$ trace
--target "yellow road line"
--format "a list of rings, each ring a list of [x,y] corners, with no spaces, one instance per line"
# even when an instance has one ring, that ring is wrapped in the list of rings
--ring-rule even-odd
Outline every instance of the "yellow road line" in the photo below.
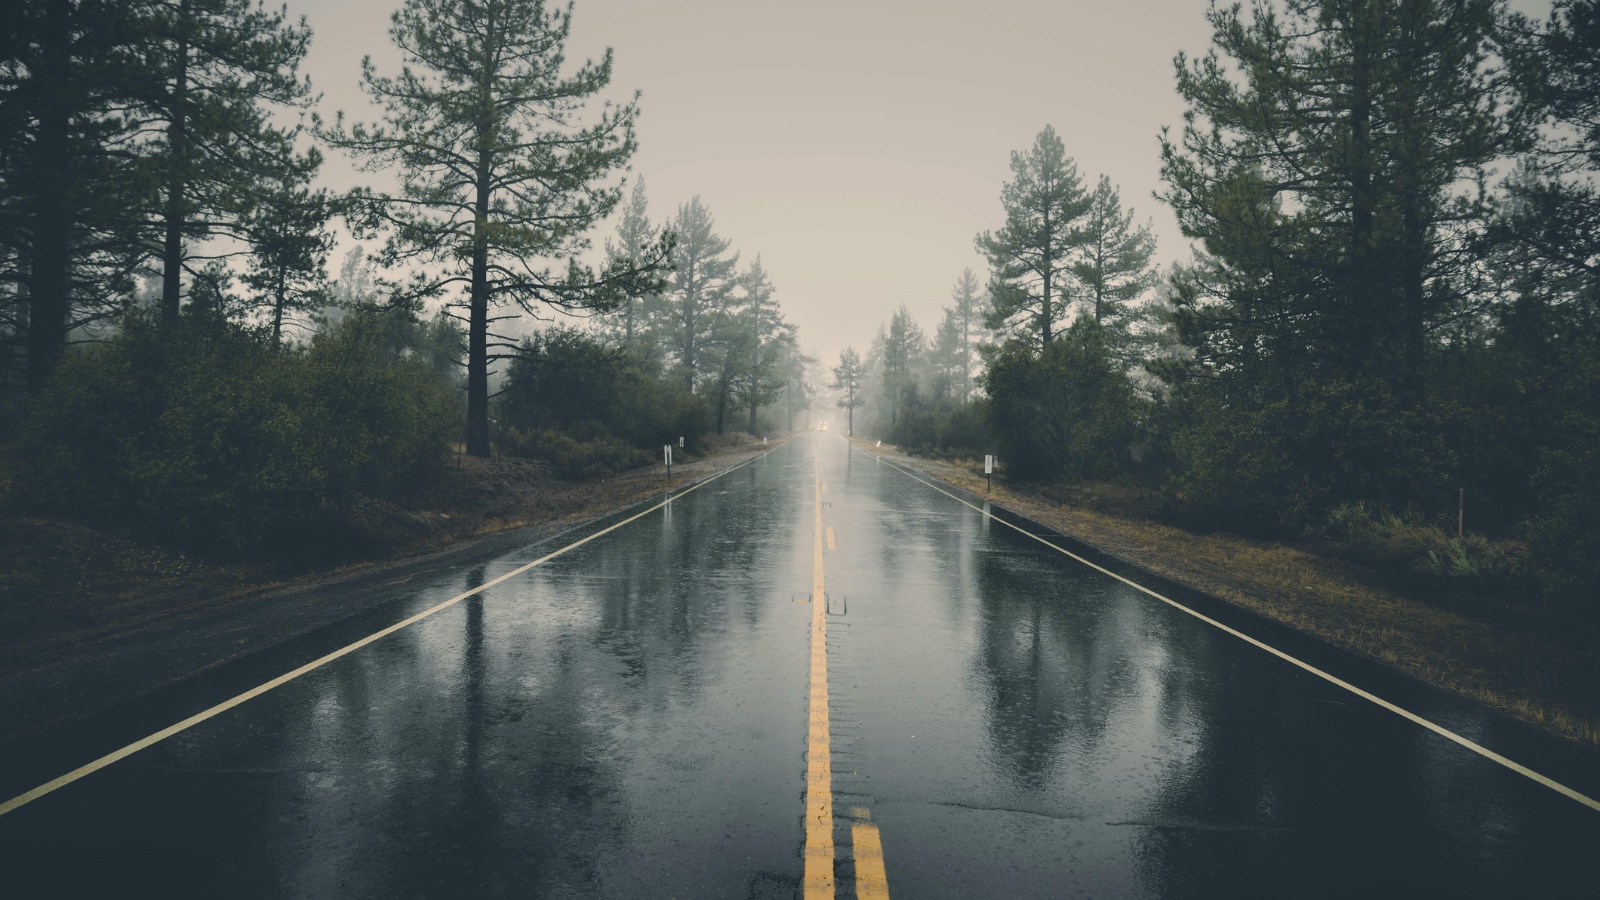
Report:
[[[889,896],[885,865],[878,826],[870,822],[857,822],[852,825],[852,841],[855,864],[855,890],[858,900],[888,900]]]
[[[1081,563],[1273,655],[1305,671],[1404,718],[1510,770],[1600,812],[1600,801],[1590,797],[1476,743],[1456,733],[1233,628],[1084,558],[989,512],[891,462],[891,467],[914,480]]]
[[[820,474],[820,454],[813,443],[815,484],[813,599],[811,639],[809,715],[805,812],[804,893],[805,900],[830,900],[835,896],[833,822],[831,783],[831,761],[826,646],[826,604],[823,562],[822,485]]]
[[[619,522],[372,634],[123,747],[0,804],[0,816],[9,813],[56,790],[298,678],[380,639],[408,627],[487,589],[506,581],[663,508],[672,500],[669,498]],[[766,455],[762,454],[679,491],[677,497],[689,493]],[[818,582],[820,586],[820,553]]]
[[[827,526],[826,529],[827,549],[831,551],[836,549],[836,542],[834,530],[832,526]]]

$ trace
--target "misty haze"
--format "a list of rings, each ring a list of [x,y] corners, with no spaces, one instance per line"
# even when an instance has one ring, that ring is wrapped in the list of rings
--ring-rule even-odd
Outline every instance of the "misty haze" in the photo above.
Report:
[[[1591,897],[1600,819],[1600,537],[1590,498],[1600,477],[1600,3],[1595,0],[1141,0],[1120,4],[684,0],[15,0],[0,29],[0,859],[9,896],[348,897]]]

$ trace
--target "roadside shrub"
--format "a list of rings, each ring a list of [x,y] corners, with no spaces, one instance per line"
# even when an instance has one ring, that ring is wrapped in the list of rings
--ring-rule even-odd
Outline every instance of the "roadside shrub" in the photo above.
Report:
[[[890,442],[912,454],[951,458],[980,456],[992,450],[987,421],[987,400],[980,400],[962,404],[946,403],[910,406],[902,412],[887,434]]]
[[[1590,622],[1600,623],[1600,532],[1594,509],[1595,486],[1600,483],[1600,426],[1590,413],[1573,413],[1568,424],[1568,440],[1547,448],[1533,482],[1538,512],[1527,524],[1533,564],[1542,581],[1542,595],[1551,605],[1569,610]]]
[[[1485,536],[1475,533],[1468,533],[1461,537],[1447,537],[1443,550],[1429,550],[1424,559],[1420,559],[1414,567],[1417,572],[1442,582],[1488,583],[1503,578],[1512,572],[1512,562],[1497,551]]]
[[[1108,351],[1099,326],[1087,319],[1079,319],[1058,339],[1038,354],[1030,346],[1014,343],[1000,350],[990,362],[987,378],[989,396],[988,423],[1009,475],[1023,480],[1068,481],[1112,477],[1130,469],[1130,449],[1137,433],[1139,402],[1130,380]]]
[[[619,439],[601,436],[581,441],[559,431],[547,429],[525,432],[510,428],[503,435],[502,450],[513,455],[542,458],[549,461],[555,474],[564,479],[578,481],[595,481],[620,472],[650,465],[656,458],[651,452],[632,447]]]
[[[1371,567],[1396,571],[1424,566],[1430,555],[1436,556],[1448,552],[1450,536],[1436,528],[1429,527],[1419,522],[1414,514],[1403,518],[1392,513],[1381,513],[1364,502],[1341,504],[1329,512],[1322,535],[1336,544],[1342,557]]]
[[[1434,590],[1459,591],[1510,596],[1525,594],[1529,586],[1522,544],[1510,541],[1492,542],[1483,534],[1470,532],[1459,538],[1441,526],[1426,524],[1414,509],[1402,516],[1380,512],[1364,503],[1336,506],[1329,514],[1322,536],[1333,542],[1335,555],[1387,573],[1412,586]]]
[[[580,442],[614,440],[625,446],[652,451],[685,436],[688,450],[698,451],[701,437],[709,430],[710,418],[704,402],[677,379],[661,378],[643,359],[624,350],[607,347],[588,334],[574,329],[553,328],[525,340],[509,368],[504,389],[497,401],[496,416],[507,437],[513,429],[527,435],[542,431],[558,431]],[[526,437],[503,441],[503,447],[529,447]]]
[[[318,336],[309,348],[275,349],[264,336],[236,325],[187,317],[168,327],[137,313],[126,318],[122,332],[106,344],[70,356],[30,406],[20,447],[19,499],[38,510],[117,517],[143,524],[187,550],[228,557],[328,556],[342,550],[344,514],[356,496],[393,497],[432,477],[443,459],[458,416],[447,391],[425,364],[409,359],[387,359],[357,331]]]

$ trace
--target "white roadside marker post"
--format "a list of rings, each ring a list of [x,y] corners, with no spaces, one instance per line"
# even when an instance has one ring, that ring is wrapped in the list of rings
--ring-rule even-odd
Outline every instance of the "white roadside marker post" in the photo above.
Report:
[[[995,456],[989,453],[985,458],[986,494],[992,492],[992,475],[994,468]]]

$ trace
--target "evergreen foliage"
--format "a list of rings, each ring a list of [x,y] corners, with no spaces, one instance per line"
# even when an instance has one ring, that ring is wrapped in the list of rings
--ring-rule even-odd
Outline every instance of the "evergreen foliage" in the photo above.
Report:
[[[974,388],[973,373],[978,336],[987,312],[988,298],[972,269],[966,268],[951,290],[952,306],[946,308],[946,319],[941,322],[941,329],[949,329],[944,356],[957,400],[964,402],[972,398]]]
[[[681,435],[694,450],[709,426],[707,407],[675,378],[661,376],[646,362],[624,348],[609,347],[585,331],[552,327],[526,339],[511,363],[503,392],[496,399],[496,413],[509,452],[550,459],[563,477],[595,479],[620,470],[649,464],[662,445],[675,444]]]
[[[1147,354],[1146,345],[1151,335],[1149,305],[1141,302],[1158,281],[1158,274],[1151,263],[1157,245],[1148,225],[1133,226],[1133,210],[1123,211],[1117,189],[1102,175],[1091,197],[1091,205],[1084,217],[1084,239],[1071,268],[1079,287],[1077,314],[1090,318],[1101,327],[1104,340],[1126,369],[1137,366]]]
[[[1087,317],[1080,317],[1059,337],[1040,351],[1021,341],[1010,341],[991,358],[987,377],[989,425],[1009,476],[1023,480],[1073,480],[1113,478],[1127,469],[1139,424],[1139,401],[1121,365],[1108,345],[1103,327]]]
[[[1189,107],[1181,140],[1163,139],[1164,199],[1171,203],[1186,234],[1200,241],[1204,251],[1175,292],[1179,337],[1195,351],[1191,364],[1166,370],[1186,385],[1180,397],[1196,411],[1178,434],[1192,497],[1216,512],[1290,530],[1310,524],[1331,502],[1365,500],[1395,508],[1443,501],[1450,478],[1440,453],[1444,410],[1429,404],[1428,375],[1469,309],[1476,269],[1470,249],[1490,213],[1483,186],[1488,163],[1518,146],[1516,107],[1491,56],[1497,14],[1493,0],[1331,3],[1294,0],[1278,5],[1261,0],[1250,7],[1212,7],[1215,49],[1202,60],[1177,59],[1177,86]]]
[[[33,397],[19,451],[18,498],[35,510],[135,520],[182,548],[226,558],[328,560],[355,549],[346,514],[359,497],[399,497],[429,482],[444,458],[458,413],[448,392],[421,361],[385,356],[364,318],[353,317],[335,333],[318,335],[307,348],[276,348],[268,334],[212,317],[189,315],[162,325],[152,315],[137,312],[123,320],[121,332],[108,342],[69,357],[53,380]]]
[[[848,346],[841,352],[838,365],[832,368],[833,380],[828,387],[841,393],[837,406],[847,409],[847,434],[854,435],[854,412],[861,404],[861,389],[865,371],[860,355],[853,347]]]
[[[311,189],[310,183],[321,162],[321,154],[315,150],[290,161],[277,176],[262,179],[253,208],[245,219],[244,228],[252,249],[244,282],[252,291],[250,307],[266,311],[274,343],[281,342],[283,330],[296,314],[316,315],[330,300],[326,263],[334,241],[327,227],[337,205],[326,189]]]
[[[133,102],[139,83],[150,78],[138,48],[148,31],[144,5],[115,2],[57,2],[53,0],[20,0],[7,5],[6,26],[0,33],[0,217],[0,385],[43,385],[63,354],[73,331],[118,316],[147,252],[144,239],[156,187]]]
[[[889,423],[891,427],[897,422],[900,411],[908,406],[916,405],[919,400],[927,341],[924,333],[903,303],[891,317],[890,321],[874,340],[880,350],[883,368],[882,390],[884,402],[889,412]]]
[[[662,230],[651,222],[648,215],[648,202],[644,179],[640,177],[635,183],[616,228],[615,239],[608,238],[605,246],[608,259],[636,267],[647,265],[653,249],[660,244],[663,237]],[[647,356],[654,355],[656,343],[653,327],[661,315],[661,298],[658,292],[639,294],[625,293],[616,309],[606,314],[604,327],[614,341],[624,347]]]
[[[993,305],[988,324],[993,329],[1011,328],[1014,333],[1033,336],[1042,348],[1050,344],[1056,324],[1069,314],[1068,291],[1074,250],[1083,244],[1082,220],[1092,207],[1093,197],[1084,189],[1074,161],[1065,154],[1064,144],[1051,126],[1044,127],[1028,153],[1013,152],[1011,158],[1012,180],[1003,186],[1001,201],[1006,214],[1006,224],[996,233],[984,232],[975,239],[978,250],[987,256],[992,274],[990,289]]]
[[[306,22],[287,23],[284,11],[271,11],[250,0],[146,0],[133,5],[142,15],[140,52],[146,67],[131,93],[139,128],[158,132],[149,162],[160,181],[159,233],[162,286],[160,306],[164,320],[174,323],[179,314],[184,282],[196,244],[217,236],[245,237],[245,221],[255,205],[259,180],[269,178],[292,180],[294,144],[299,129],[283,129],[271,123],[271,106],[303,110],[311,99],[309,81],[299,78],[297,68],[308,50],[311,34]]]
[[[663,341],[686,387],[695,391],[716,378],[704,358],[709,346],[723,337],[730,298],[737,284],[738,253],[728,256],[731,244],[715,233],[713,217],[697,196],[688,203],[680,205],[671,228],[675,239],[669,259],[672,272],[663,297],[662,326]]]
[[[363,88],[384,110],[384,124],[330,128],[325,137],[360,156],[368,170],[396,170],[403,184],[397,196],[363,193],[364,225],[390,228],[382,262],[422,266],[405,294],[428,298],[462,290],[468,325],[466,451],[480,457],[489,455],[488,366],[507,345],[490,341],[491,309],[510,304],[534,316],[543,308],[603,312],[656,289],[668,246],[660,242],[645,261],[615,259],[598,274],[579,261],[591,244],[587,232],[619,203],[622,189],[608,180],[634,153],[635,104],[606,105],[591,124],[580,123],[587,101],[610,84],[611,55],[564,75],[564,46],[570,30],[570,7],[551,9],[541,0],[409,0],[393,16],[390,35],[407,60],[398,77],[378,76],[369,59],[363,62]]]

